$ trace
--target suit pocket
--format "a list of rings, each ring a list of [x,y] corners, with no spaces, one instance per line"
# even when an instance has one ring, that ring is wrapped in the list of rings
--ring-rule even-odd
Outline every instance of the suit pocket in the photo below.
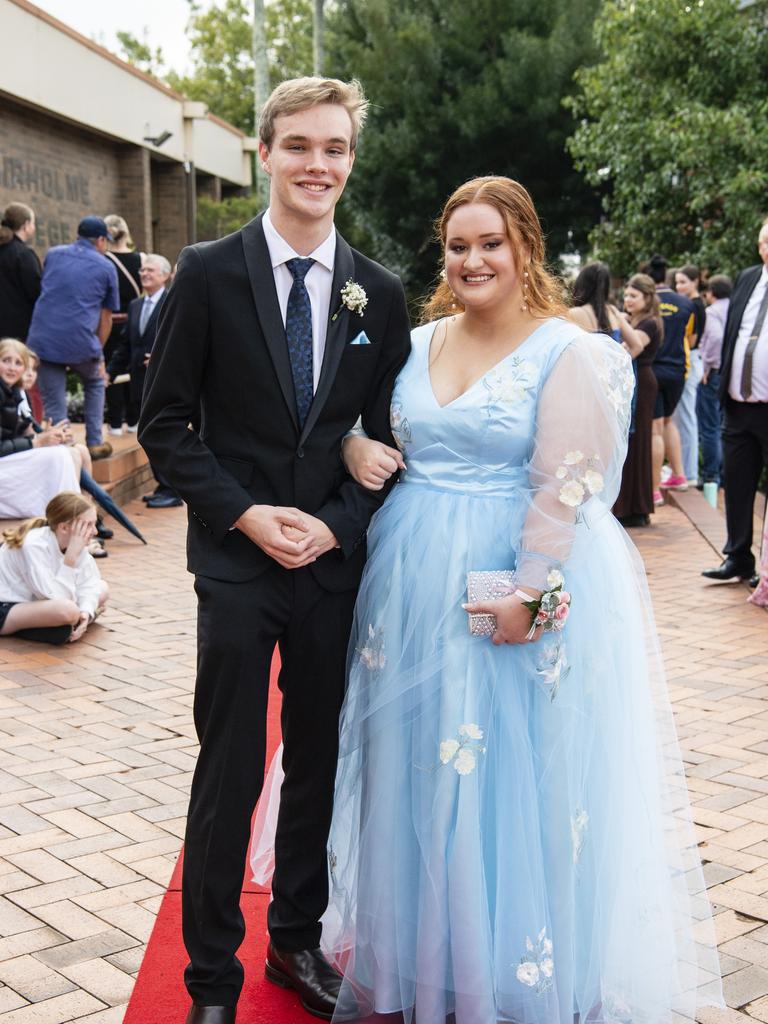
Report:
[[[252,462],[226,457],[217,457],[218,461],[222,468],[231,474],[242,486],[247,487],[251,484],[254,475],[255,467]]]

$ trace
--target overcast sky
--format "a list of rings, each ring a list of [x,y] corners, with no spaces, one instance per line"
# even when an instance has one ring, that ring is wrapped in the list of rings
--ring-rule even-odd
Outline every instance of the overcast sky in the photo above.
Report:
[[[116,0],[32,0],[36,5],[89,38],[93,39],[113,52],[120,53],[116,35],[117,30],[126,30],[143,40],[145,28],[148,34],[148,41],[152,48],[161,47],[167,65],[182,72],[188,67],[189,56],[185,28],[189,15],[189,6],[185,0]],[[211,0],[203,4],[208,7]]]

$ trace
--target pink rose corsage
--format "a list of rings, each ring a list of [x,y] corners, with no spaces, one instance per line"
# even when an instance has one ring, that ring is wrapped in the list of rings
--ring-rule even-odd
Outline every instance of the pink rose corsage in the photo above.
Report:
[[[549,589],[544,591],[539,599],[533,599],[522,591],[514,591],[521,599],[530,598],[522,601],[524,605],[531,613],[531,627],[525,638],[531,639],[537,628],[541,627],[546,632],[563,630],[570,612],[571,597],[570,593],[563,589],[564,580],[559,570],[552,569],[547,578]]]

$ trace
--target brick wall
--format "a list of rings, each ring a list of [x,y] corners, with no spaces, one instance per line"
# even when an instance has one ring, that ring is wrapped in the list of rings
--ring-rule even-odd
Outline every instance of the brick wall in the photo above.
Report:
[[[188,238],[186,192],[188,186],[186,173],[183,165],[173,162],[153,161],[151,169],[152,191],[152,222],[154,242],[154,251],[166,257],[174,265],[183,246],[187,244]]]
[[[128,224],[135,244],[140,251],[147,252],[154,251],[152,212],[151,162],[149,151],[141,147],[126,146],[121,148],[119,159],[119,186],[117,208]]]
[[[38,228],[35,245],[41,257],[49,246],[74,241],[79,220],[88,213],[103,215],[118,211],[119,185],[119,147],[92,134],[11,102],[3,97],[0,113],[0,209],[14,201],[24,202],[35,210]]]
[[[144,147],[115,142],[0,96],[0,210],[13,201],[24,202],[35,210],[38,228],[34,244],[41,258],[50,246],[74,241],[79,220],[88,213],[103,216],[116,212],[126,219],[138,250],[159,252],[174,263],[182,247],[189,241],[187,201],[188,177],[182,164],[155,158]]]

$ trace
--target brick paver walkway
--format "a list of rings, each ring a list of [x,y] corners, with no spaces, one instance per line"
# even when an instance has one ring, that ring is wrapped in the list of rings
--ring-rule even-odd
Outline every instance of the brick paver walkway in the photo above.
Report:
[[[0,1024],[119,1024],[160,901],[179,851],[195,749],[191,719],[195,600],[183,565],[184,511],[145,512],[137,501],[128,509],[152,543],[146,549],[120,533],[109,545],[110,557],[99,564],[114,593],[111,611],[76,646],[55,649],[7,639],[0,641]],[[706,585],[698,573],[702,567],[717,563],[717,556],[680,510],[665,507],[650,530],[634,531],[647,567],[685,756],[690,766],[690,788],[717,919],[729,1011],[704,1014],[705,1024],[768,1019],[768,616],[745,602],[745,587]]]

